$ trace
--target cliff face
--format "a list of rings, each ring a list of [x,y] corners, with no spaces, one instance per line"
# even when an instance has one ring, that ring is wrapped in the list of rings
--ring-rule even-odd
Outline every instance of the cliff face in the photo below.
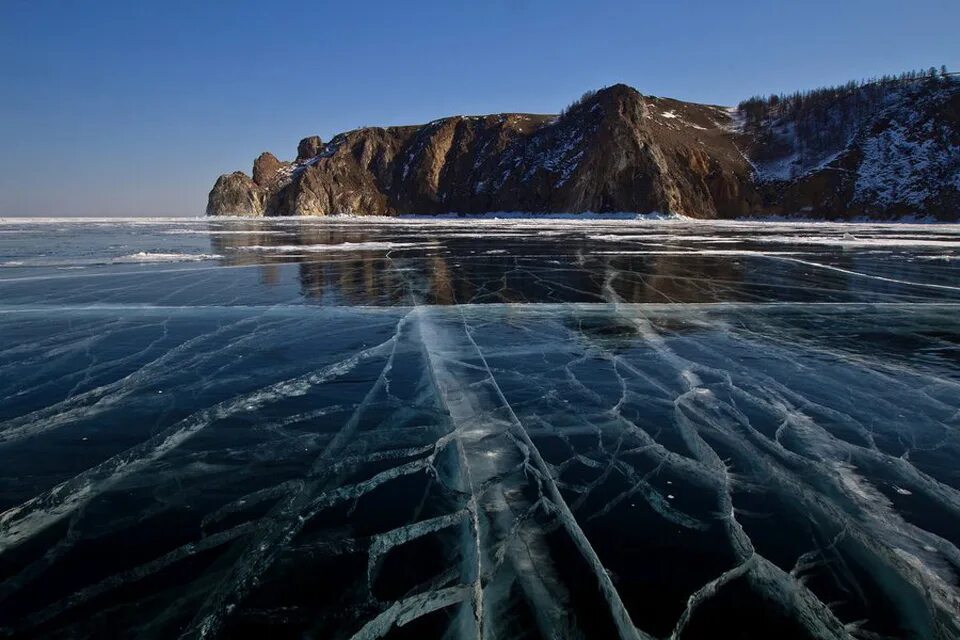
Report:
[[[264,215],[264,202],[265,192],[250,178],[240,171],[229,174],[225,174],[219,177],[209,195],[207,210],[207,215],[226,215],[259,216]]]
[[[325,215],[343,213],[375,215],[501,212],[674,212],[698,218],[726,218],[751,215],[808,213],[820,217],[927,215],[956,219],[960,200],[960,82],[936,79],[894,92],[885,101],[845,125],[842,145],[821,144],[811,161],[808,140],[796,135],[789,118],[768,113],[745,126],[743,114],[736,110],[646,96],[625,85],[614,85],[586,97],[559,116],[516,114],[445,118],[420,126],[360,129],[339,135],[324,145],[315,135],[300,142],[296,162],[281,162],[267,152],[256,160],[253,180],[238,172],[222,176],[211,191],[207,211],[209,215]]]

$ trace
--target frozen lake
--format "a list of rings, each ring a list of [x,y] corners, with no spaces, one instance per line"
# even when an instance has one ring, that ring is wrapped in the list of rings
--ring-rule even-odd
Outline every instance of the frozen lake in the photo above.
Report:
[[[874,225],[551,219],[218,219],[0,221],[0,635],[21,638],[680,638],[959,638],[960,616],[960,225]]]

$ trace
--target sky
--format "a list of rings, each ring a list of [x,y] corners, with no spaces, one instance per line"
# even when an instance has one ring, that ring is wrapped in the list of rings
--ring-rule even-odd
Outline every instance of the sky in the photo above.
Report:
[[[142,0],[0,0],[0,216],[114,215],[201,215],[216,176],[239,169],[249,173],[253,159],[264,150],[292,160],[299,138],[315,134],[324,138],[361,126],[423,123],[445,115],[517,112],[555,113],[588,90],[623,81],[644,93],[729,106],[751,95],[785,92],[930,66],[960,70],[960,4],[957,0],[697,1],[448,0],[435,2],[360,0],[281,2]]]

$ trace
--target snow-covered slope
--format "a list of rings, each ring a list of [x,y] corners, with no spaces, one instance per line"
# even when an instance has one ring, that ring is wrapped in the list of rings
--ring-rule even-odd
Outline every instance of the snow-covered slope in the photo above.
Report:
[[[766,115],[750,118],[741,113],[742,135],[748,139],[744,150],[754,166],[753,178],[764,196],[765,205],[780,214],[811,213],[819,217],[865,217],[888,218],[920,214],[946,220],[960,217],[960,81],[954,76],[938,76],[852,87],[824,97],[807,98],[813,106],[776,104]]]

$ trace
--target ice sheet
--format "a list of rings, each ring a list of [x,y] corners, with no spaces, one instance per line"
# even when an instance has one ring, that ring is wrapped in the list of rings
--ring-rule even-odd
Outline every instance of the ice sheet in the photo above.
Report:
[[[242,220],[5,221],[0,247],[0,372],[0,636],[100,638],[104,630],[135,637],[498,638],[957,638],[960,555],[960,228],[947,225],[853,225],[608,219]],[[119,263],[134,255],[212,257],[199,261]]]

